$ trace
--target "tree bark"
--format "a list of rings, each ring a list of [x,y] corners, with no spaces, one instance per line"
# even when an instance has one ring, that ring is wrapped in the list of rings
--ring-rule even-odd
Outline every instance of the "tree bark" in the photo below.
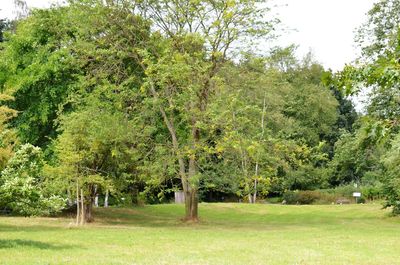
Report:
[[[257,195],[257,187],[258,181],[257,181],[259,170],[259,163],[257,158],[255,169],[255,177],[256,179],[254,181],[254,189],[253,198],[251,203],[256,203]],[[263,138],[265,130],[264,123],[264,122],[266,110],[266,94],[264,94],[263,105],[262,115],[261,120],[261,141]]]
[[[80,218],[81,216],[80,220],[81,218],[80,222],[82,226],[85,222],[85,205],[84,200],[83,189],[80,189],[81,199],[81,215]]]
[[[254,182],[254,188],[253,199],[252,203],[256,203],[257,195],[257,179],[255,179]]]
[[[196,177],[196,173],[197,173],[195,156],[193,155],[189,160],[189,162],[188,181],[186,181],[187,185],[185,187],[184,185],[185,201],[185,220],[190,221],[198,221],[198,190],[197,183],[193,183],[193,178]],[[190,180],[192,180],[192,183],[190,183]]]
[[[94,221],[93,214],[93,204],[91,199],[89,199],[85,205],[85,222],[89,223]]]
[[[93,208],[95,201],[96,191],[97,189],[96,185],[91,185],[93,184],[89,185],[89,193],[86,205],[86,212],[85,216],[86,218],[86,222],[88,222],[89,223],[94,221],[93,212]]]
[[[192,154],[190,155],[188,169],[186,190],[185,193],[185,210],[186,208],[185,217],[186,220],[194,221],[198,221],[198,182],[197,175],[198,171],[197,168],[196,153],[196,149],[200,139],[200,130],[196,126],[196,121],[194,118],[192,121],[192,132],[191,130],[192,138]]]
[[[252,203],[252,194],[250,193],[249,192],[248,197],[249,203]]]

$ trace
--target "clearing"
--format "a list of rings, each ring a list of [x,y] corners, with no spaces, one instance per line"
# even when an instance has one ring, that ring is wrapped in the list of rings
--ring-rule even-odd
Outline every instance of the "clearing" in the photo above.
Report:
[[[96,209],[95,216],[97,222],[81,227],[74,227],[72,218],[42,218],[0,217],[0,264],[173,264],[325,264],[400,264],[399,258],[400,218],[389,217],[388,211],[381,210],[381,204],[351,205],[324,205],[296,206],[259,204],[255,205],[243,204],[210,204],[202,203],[199,208],[201,220],[198,224],[182,223],[179,218],[184,215],[183,205],[156,205],[141,207]]]

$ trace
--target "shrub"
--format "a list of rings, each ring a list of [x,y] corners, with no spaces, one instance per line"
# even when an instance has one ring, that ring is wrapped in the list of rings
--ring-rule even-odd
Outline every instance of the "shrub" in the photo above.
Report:
[[[284,193],[282,198],[285,203],[288,204],[297,204],[298,200],[298,193],[293,191],[288,191]]]
[[[335,188],[331,189],[318,190],[321,192],[333,195],[337,197],[341,197],[352,198],[353,194],[353,192],[357,192],[360,190],[351,185],[347,185],[343,186],[339,186]]]
[[[42,169],[44,164],[42,152],[40,148],[28,144],[24,144],[9,161],[7,167],[1,172],[0,183],[0,206],[10,210],[14,213],[25,215],[47,215],[59,212],[65,207],[65,199],[57,195],[55,191],[47,190],[45,185],[46,181],[42,175]]]
[[[329,195],[330,194],[324,194],[318,191],[287,191],[289,192],[285,192],[283,196],[283,200],[288,204],[309,204],[318,203],[322,204],[331,203],[334,201],[334,197]]]
[[[376,186],[367,186],[362,188],[361,191],[363,196],[364,196],[369,200],[373,200],[378,199],[382,197],[382,189],[383,191],[382,185]]]

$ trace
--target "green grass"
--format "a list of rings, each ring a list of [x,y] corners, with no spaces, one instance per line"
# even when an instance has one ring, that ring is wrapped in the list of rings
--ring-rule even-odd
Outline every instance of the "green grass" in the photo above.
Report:
[[[96,210],[96,223],[80,227],[74,227],[72,218],[40,218],[0,217],[0,264],[234,264],[387,264],[400,264],[400,219],[389,217],[387,211],[380,210],[380,204],[358,205],[290,206],[272,205],[223,204],[200,204],[201,221],[197,224],[182,223],[179,218],[183,215],[183,205],[160,205],[123,209],[116,208],[100,209]]]

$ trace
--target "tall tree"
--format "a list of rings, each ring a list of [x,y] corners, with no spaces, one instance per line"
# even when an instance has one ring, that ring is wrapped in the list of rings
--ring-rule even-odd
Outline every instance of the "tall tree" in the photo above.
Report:
[[[13,95],[14,99],[8,105],[21,113],[12,121],[12,125],[16,128],[21,141],[31,143],[45,148],[56,135],[56,119],[63,110],[68,107],[67,99],[74,87],[79,73],[76,65],[72,60],[73,56],[67,44],[74,41],[74,27],[68,19],[64,8],[45,10],[36,10],[28,17],[17,22],[15,32],[9,34],[8,42],[4,42],[3,49],[0,53],[0,67],[1,71],[0,78],[0,87],[9,94]]]
[[[400,32],[399,28],[400,16],[400,2],[396,0],[382,0],[375,4],[368,14],[368,21],[360,28],[357,40],[362,50],[362,55],[354,66],[347,66],[341,74],[342,84],[348,93],[357,93],[363,88],[367,87],[371,90],[370,95],[370,101],[367,107],[367,116],[363,121],[363,125],[360,130],[365,137],[363,142],[376,149],[381,149],[387,154],[378,153],[384,166],[387,171],[382,179],[385,184],[385,191],[387,198],[387,206],[393,206],[393,212],[398,214],[398,186],[397,167],[394,165],[397,163],[398,155],[397,149],[398,145],[398,133],[400,128],[399,117],[400,111],[399,104],[400,64],[399,60],[400,42]],[[366,149],[364,144],[360,150]]]
[[[155,28],[164,36],[164,41],[159,41],[158,51],[148,49],[142,52],[139,60],[146,74],[146,86],[160,112],[169,131],[173,147],[179,166],[179,174],[185,195],[186,220],[198,220],[198,190],[201,177],[200,165],[201,157],[207,147],[204,125],[208,123],[208,107],[217,88],[215,78],[221,66],[230,55],[230,51],[234,44],[241,45],[247,44],[250,36],[254,38],[265,36],[270,33],[273,24],[271,19],[265,19],[266,10],[260,8],[261,1],[248,0],[200,1],[143,1],[142,10],[153,21]]]

